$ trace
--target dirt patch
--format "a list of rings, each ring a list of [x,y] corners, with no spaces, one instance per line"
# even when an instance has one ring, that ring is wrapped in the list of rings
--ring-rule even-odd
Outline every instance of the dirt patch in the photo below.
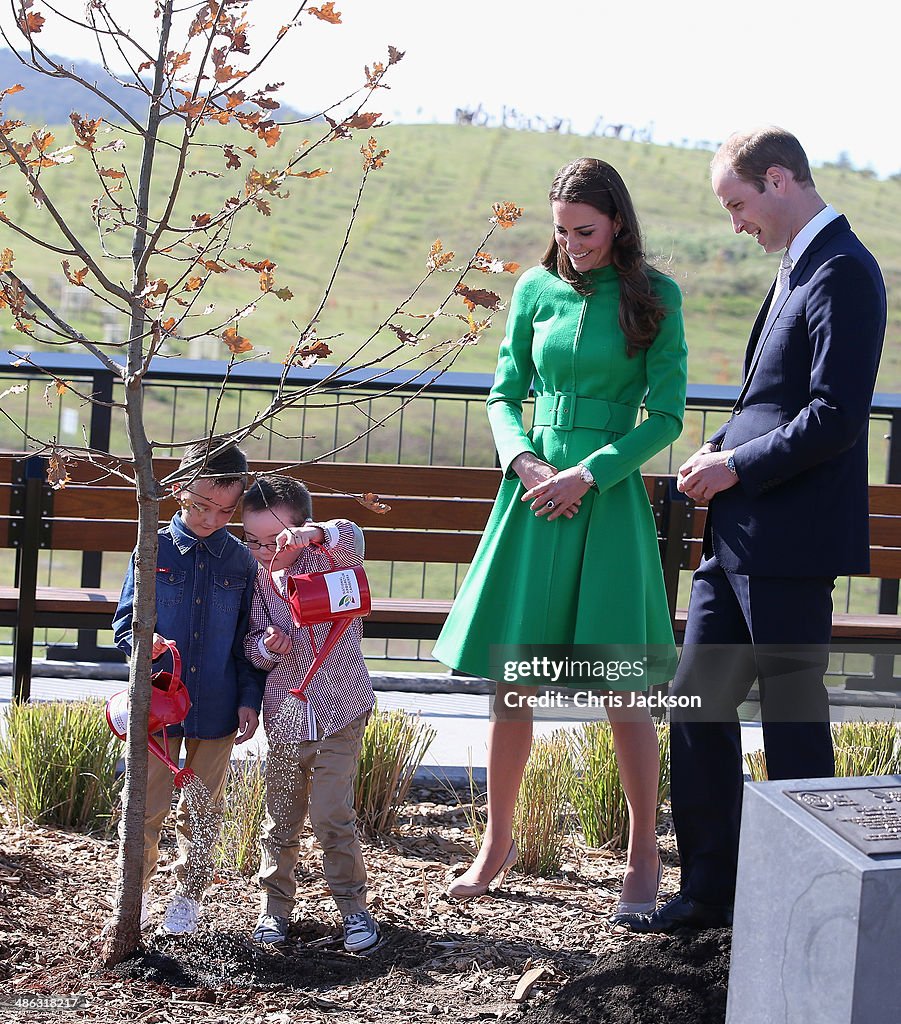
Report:
[[[614,951],[602,967],[570,982],[543,1004],[522,1017],[523,1024],[589,1024],[721,1024],[725,1019],[731,929],[720,929],[701,932],[686,930],[672,936],[636,938],[625,947]]]
[[[397,834],[378,840],[364,839],[372,911],[382,927],[383,941],[366,955],[347,954],[341,945],[337,916],[321,873],[318,848],[312,836],[304,842],[300,863],[298,915],[282,948],[258,948],[249,939],[257,914],[257,891],[253,881],[228,872],[218,876],[207,898],[201,927],[193,937],[148,938],[141,954],[112,972],[97,966],[98,934],[108,915],[116,852],[114,841],[45,828],[0,826],[0,999],[28,994],[82,996],[82,1007],[64,1013],[40,1012],[41,1021],[136,1021],[140,1024],[235,1022],[242,1024],[304,1024],[327,1021],[343,1024],[410,1024],[442,1018],[457,1023],[514,1018],[531,1024],[594,1021],[720,1024],[724,1019],[729,932],[662,938],[613,933],[606,922],[617,900],[623,867],[622,855],[588,849],[575,837],[562,871],[551,879],[532,879],[512,871],[502,890],[478,900],[457,904],[444,898],[445,884],[473,853],[464,815],[453,793],[419,791],[402,816]],[[660,829],[665,862],[664,891],[677,885],[674,842],[667,820]],[[172,875],[162,870],[151,888],[151,909],[157,922],[171,893]],[[525,971],[545,968],[526,1002],[512,1001],[516,986]],[[165,857],[175,856],[170,836]]]

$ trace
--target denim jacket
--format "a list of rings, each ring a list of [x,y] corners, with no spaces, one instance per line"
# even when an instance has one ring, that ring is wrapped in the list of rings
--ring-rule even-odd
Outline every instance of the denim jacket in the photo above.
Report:
[[[244,706],[260,711],[265,675],[249,663],[243,654],[243,641],[248,630],[250,606],[258,565],[245,546],[223,527],[205,539],[196,538],[177,513],[166,527],[159,530],[159,549],[156,577],[156,632],[175,642],[182,660],[182,676],[191,700],[191,708],[182,726],[168,729],[171,734],[204,739],[221,738],[237,730],[237,708]],[[134,592],[134,553],[130,562],[113,622],[116,645],[130,656],[132,649],[132,627]]]

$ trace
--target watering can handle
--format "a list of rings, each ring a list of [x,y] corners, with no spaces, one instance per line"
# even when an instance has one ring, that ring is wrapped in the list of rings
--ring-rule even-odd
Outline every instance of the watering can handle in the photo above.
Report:
[[[173,666],[172,675],[174,679],[181,681],[181,659],[177,647],[174,642],[170,640],[165,641],[168,650],[172,658]]]
[[[274,580],[272,566],[275,560],[281,552],[277,551],[272,557],[268,566],[268,573],[271,587],[274,592],[285,604],[290,604],[283,595]],[[328,547],[321,544],[311,544],[310,547],[315,547],[325,553],[333,569],[338,567],[333,556]]]

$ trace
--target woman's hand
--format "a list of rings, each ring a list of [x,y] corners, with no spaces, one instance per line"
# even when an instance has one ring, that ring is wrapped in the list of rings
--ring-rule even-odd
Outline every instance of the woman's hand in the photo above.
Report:
[[[517,462],[524,456],[518,456],[513,462],[513,468],[527,489],[520,501],[531,502],[530,508],[535,515],[547,516],[549,522],[562,516],[571,519],[578,511],[584,497],[588,491],[588,485],[578,471],[577,467],[573,469],[565,469],[559,473],[546,463],[540,463],[548,472],[542,473],[537,479],[529,480],[517,469]]]
[[[542,483],[555,475],[557,471],[553,466],[545,462],[530,452],[522,452],[511,462],[511,467],[518,476],[527,490]]]

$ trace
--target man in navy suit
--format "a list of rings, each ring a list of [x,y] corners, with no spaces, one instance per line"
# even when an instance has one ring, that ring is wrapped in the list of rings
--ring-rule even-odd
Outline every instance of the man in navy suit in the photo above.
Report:
[[[799,140],[778,127],[731,136],[716,153],[711,166],[713,191],[731,218],[734,232],[750,234],[767,253],[785,250],[778,277],[759,312],[746,351],[743,386],[730,419],[679,470],[678,489],[709,507],[702,562],[694,575],[682,657],[673,686],[674,695],[700,695],[702,711],[673,713],[671,732],[672,810],[682,870],[680,894],[649,915],[620,915],[615,922],[640,932],[723,926],[732,923],[743,778],[738,706],[757,679],[769,779],[828,777],[835,772],[824,677],[831,634],[834,578],[869,571],[867,424],[886,323],[885,287],[878,265],[841,216],[820,198]]]

